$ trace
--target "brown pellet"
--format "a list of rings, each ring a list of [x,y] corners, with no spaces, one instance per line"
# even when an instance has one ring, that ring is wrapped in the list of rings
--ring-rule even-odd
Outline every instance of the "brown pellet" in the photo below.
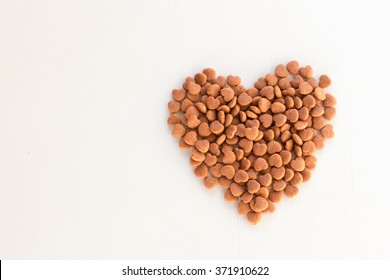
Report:
[[[275,211],[276,203],[280,202],[283,196],[292,197],[299,192],[298,186],[310,179],[312,170],[316,167],[315,151],[324,147],[325,139],[334,138],[334,128],[329,122],[336,116],[336,98],[327,91],[332,82],[328,75],[321,75],[317,81],[313,76],[313,69],[309,65],[300,67],[299,62],[294,60],[284,64],[277,65],[274,72],[261,77],[255,82],[254,87],[247,88],[242,84],[239,76],[217,76],[213,68],[207,68],[191,77],[186,78],[181,89],[172,89],[172,100],[168,102],[169,116],[166,123],[171,127],[173,137],[178,138],[180,149],[190,149],[190,162],[196,176],[203,179],[204,186],[210,190],[219,185],[226,190],[224,196],[226,201],[237,204],[238,214],[246,214],[248,221],[254,224],[260,222],[262,213],[271,213]]]

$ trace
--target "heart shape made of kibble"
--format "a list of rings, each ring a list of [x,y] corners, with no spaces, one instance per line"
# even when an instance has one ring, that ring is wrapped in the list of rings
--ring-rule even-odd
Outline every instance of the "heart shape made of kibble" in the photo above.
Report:
[[[172,135],[180,139],[179,144],[180,149],[191,149],[190,162],[197,177],[203,178],[205,187],[211,189],[218,185],[226,189],[224,197],[227,202],[238,203],[238,213],[247,215],[248,220],[254,224],[260,222],[262,213],[272,213],[275,209],[275,203],[280,202],[283,196],[292,197],[298,193],[300,184],[309,180],[316,163],[315,151],[323,148],[325,139],[334,137],[333,125],[326,123],[335,116],[336,99],[330,93],[326,93],[324,89],[330,86],[332,80],[326,75],[321,75],[318,82],[313,76],[312,66],[300,67],[298,61],[291,61],[286,65],[280,64],[276,66],[275,71],[259,78],[252,88],[245,89],[239,76],[216,76],[214,69],[208,68],[192,77],[187,77],[181,89],[173,89],[172,94],[173,100],[168,103],[170,114],[167,122],[172,128]]]

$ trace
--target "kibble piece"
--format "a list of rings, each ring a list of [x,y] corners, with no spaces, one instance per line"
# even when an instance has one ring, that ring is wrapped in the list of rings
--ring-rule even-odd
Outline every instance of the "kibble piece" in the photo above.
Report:
[[[267,186],[266,187],[271,185],[272,181],[272,177],[270,173],[267,173],[263,175],[260,175],[258,178],[259,183],[263,186]]]
[[[279,102],[274,102],[271,106],[271,111],[275,114],[279,113],[283,113],[286,109],[285,105]]]
[[[278,191],[273,191],[269,193],[269,197],[268,197],[271,202],[276,203],[280,202],[282,198],[282,193],[284,192]]]
[[[289,122],[293,123],[297,122],[299,118],[299,114],[297,109],[290,109],[286,111],[285,114]]]
[[[296,172],[295,171],[293,178],[288,182],[292,185],[297,187],[298,186],[303,182],[303,178],[301,174],[302,173]]]
[[[301,94],[305,95],[309,94],[313,91],[313,87],[306,82],[301,82],[299,85],[299,90]]]
[[[231,164],[235,162],[236,160],[236,156],[234,152],[232,151],[226,151],[224,154],[224,156],[222,160],[224,164]]]
[[[245,190],[244,187],[234,182],[232,183],[231,183],[230,187],[230,191],[234,197],[235,196],[238,197],[243,194]]]
[[[314,94],[314,95],[317,99],[322,101],[325,100],[326,96],[324,91],[322,87],[317,87],[316,89],[315,87]]]
[[[200,85],[193,82],[189,82],[188,85],[188,93],[192,95],[196,95],[200,93],[201,89],[201,86]]]
[[[290,162],[290,166],[296,171],[302,171],[305,167],[305,162],[303,158],[300,157],[295,159]]]
[[[259,133],[259,131],[257,127],[253,126],[254,127],[246,128],[245,129],[245,137],[249,139],[250,140],[255,140],[257,137]]]
[[[239,85],[241,82],[241,78],[238,76],[234,76],[230,75],[227,77],[227,81],[229,85],[233,87]]]
[[[185,97],[186,95],[186,91],[183,89],[176,89],[172,90],[172,96],[174,100],[178,101],[182,101]]]
[[[336,114],[336,109],[333,107],[326,107],[324,113],[324,115],[325,119],[329,120],[333,119]]]
[[[267,200],[260,196],[256,196],[250,203],[250,206],[253,211],[256,212],[260,212],[264,210],[268,207],[268,203]]]
[[[294,74],[298,74],[299,68],[299,62],[295,60],[291,61],[286,65],[286,67],[289,73]]]
[[[212,177],[206,176],[204,179],[204,184],[206,188],[211,189],[215,187],[218,183],[218,179]]]
[[[307,168],[306,168],[300,173],[302,174],[303,182],[307,182],[311,177],[311,171]]]
[[[267,145],[263,143],[262,144],[258,143],[255,143],[253,147],[253,151],[256,156],[263,156],[267,151]]]
[[[299,189],[295,186],[289,185],[288,184],[284,190],[285,195],[290,198],[295,196],[299,191]]]
[[[255,225],[261,221],[261,213],[256,212],[252,211],[251,211],[247,213],[247,218],[249,222]]]
[[[268,164],[266,160],[263,158],[257,158],[254,163],[254,169],[259,172],[263,170],[266,170],[268,168]]]
[[[282,150],[282,146],[279,142],[275,141],[272,141],[268,143],[267,148],[267,152],[270,154],[278,153]]]
[[[312,170],[315,169],[316,165],[316,157],[312,155],[305,158],[305,165],[308,169]]]
[[[259,191],[261,186],[260,183],[255,180],[249,180],[247,184],[247,186],[248,192],[252,194],[257,192]]]
[[[205,159],[205,155],[197,150],[195,149],[193,149],[191,154],[191,158],[196,161],[203,162]]]
[[[323,115],[325,111],[324,112],[324,107],[321,105],[318,104],[314,106],[310,111],[310,115],[313,117],[319,117]]]
[[[282,158],[279,154],[274,154],[269,157],[268,162],[269,166],[281,167],[283,163]]]
[[[198,166],[194,169],[194,173],[197,177],[204,178],[206,177],[208,173],[208,169],[206,165],[204,164],[202,164]]]
[[[214,69],[210,68],[207,68],[202,71],[206,76],[207,78],[207,81],[213,81],[211,80],[215,79],[216,75],[216,73]]]
[[[307,65],[308,66],[302,67],[300,68],[299,71],[300,76],[304,77],[302,78],[307,78],[307,79],[311,78],[313,74],[313,70],[311,66]]]
[[[238,97],[237,101],[240,106],[247,106],[252,103],[252,99],[246,92],[242,92],[244,93],[241,93]]]
[[[176,124],[173,126],[172,133],[173,136],[178,138],[184,136],[186,131],[186,130],[183,125],[179,124]]]
[[[248,181],[249,179],[249,177],[246,171],[240,169],[240,170],[237,171],[234,176],[234,181],[237,183],[244,183]]]
[[[286,182],[282,180],[277,180],[273,182],[273,186],[272,184],[274,190],[277,191],[283,191],[286,186]]]
[[[220,171],[221,175],[227,177],[225,178],[231,179],[233,178],[235,174],[235,170],[233,166],[231,165],[226,165],[222,167]]]
[[[171,113],[176,113],[180,111],[181,104],[179,103],[181,102],[174,101],[170,101],[168,104],[168,108]]]
[[[303,156],[307,156],[312,154],[316,151],[316,147],[314,143],[311,141],[306,141],[302,146],[302,150]]]
[[[229,202],[233,203],[237,201],[239,199],[233,195],[230,191],[229,189],[225,191],[224,198],[227,202]]]
[[[336,100],[334,96],[328,93],[326,94],[326,98],[323,102],[323,105],[326,107],[334,107],[336,104]]]
[[[283,167],[272,167],[270,171],[270,173],[273,179],[280,180],[284,177],[285,173],[285,168]]]
[[[246,214],[251,211],[250,205],[248,203],[244,203],[242,200],[238,205],[237,207],[239,215],[240,214]]]
[[[188,131],[184,137],[184,142],[189,145],[191,146],[195,145],[195,144],[197,141],[197,135],[195,131],[189,131],[189,133]]]
[[[218,182],[223,189],[229,189],[230,185],[232,182],[233,181],[225,177],[219,177],[218,180]]]
[[[329,124],[325,126],[324,126],[321,131],[321,134],[326,138],[333,138],[334,136],[333,126]]]
[[[280,64],[276,66],[275,71],[275,75],[282,78],[286,77],[290,74],[289,73],[287,69],[286,66],[282,65],[284,64]]]
[[[209,149],[210,145],[209,141],[205,140],[198,140],[195,144],[195,145],[198,150],[199,151],[203,153],[206,153]]]
[[[202,86],[202,85],[206,84],[207,80],[207,76],[203,73],[197,73],[194,78],[196,83]]]
[[[222,133],[224,129],[224,125],[219,122],[219,121],[216,120],[211,123],[210,128],[211,132],[218,135],[218,134]]]
[[[320,87],[325,88],[330,86],[332,82],[330,78],[326,75],[321,75],[319,78],[320,81],[319,84]]]

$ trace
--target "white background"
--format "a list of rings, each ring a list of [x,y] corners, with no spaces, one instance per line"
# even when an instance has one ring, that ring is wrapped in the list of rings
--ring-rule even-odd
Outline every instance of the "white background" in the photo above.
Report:
[[[389,198],[390,194],[388,133],[390,47],[388,29],[390,22],[386,1],[135,1],[126,0],[106,1],[7,1],[0,1],[0,258],[13,259],[191,259],[195,258],[220,259],[244,258],[289,259],[381,259],[390,257]],[[253,226],[237,214],[235,206],[225,203],[221,187],[208,191],[194,175],[188,161],[188,154],[179,150],[166,123],[168,113],[166,105],[171,97],[171,90],[180,86],[185,77],[210,66],[222,75],[239,74],[247,88],[280,63],[285,63],[292,59],[314,66],[315,76],[325,73],[332,77],[334,83],[329,90],[338,98],[337,115],[334,122],[336,137],[327,142],[324,150],[317,153],[318,163],[311,180],[303,185],[298,197],[280,202],[274,214],[265,216],[259,225]]]

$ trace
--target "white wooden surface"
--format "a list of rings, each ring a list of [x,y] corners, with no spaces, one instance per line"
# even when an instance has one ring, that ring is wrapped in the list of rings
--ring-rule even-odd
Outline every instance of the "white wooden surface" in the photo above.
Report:
[[[82,259],[223,258],[303,259],[390,258],[389,196],[389,85],[390,46],[387,28],[390,24],[386,1],[119,1],[75,0],[67,1],[0,1],[0,259]],[[338,113],[334,122],[336,135],[318,155],[317,169],[296,198],[280,202],[275,214],[264,217],[261,224],[254,227],[236,213],[235,207],[224,202],[221,188],[207,191],[192,174],[187,154],[179,150],[166,124],[168,102],[172,88],[179,87],[184,78],[208,66],[214,67],[220,75],[239,74],[247,87],[280,63],[285,63],[296,58],[303,64],[312,64],[316,75],[327,73],[333,78],[332,92],[338,99]]]

